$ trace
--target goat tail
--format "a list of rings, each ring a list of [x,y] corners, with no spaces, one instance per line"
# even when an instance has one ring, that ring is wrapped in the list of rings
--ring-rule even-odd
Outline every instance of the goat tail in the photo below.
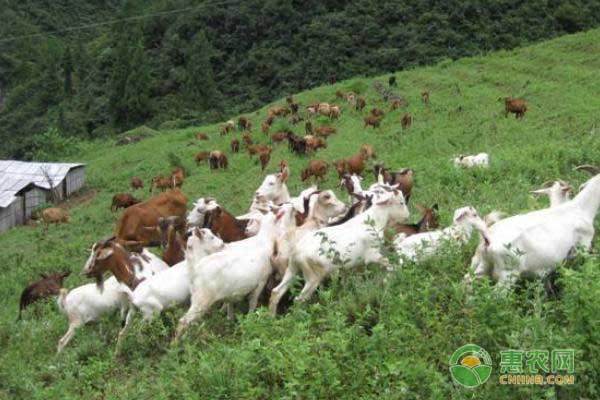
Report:
[[[489,227],[506,217],[506,214],[500,211],[496,210],[494,210],[488,214],[484,217],[484,221],[487,227]]]
[[[66,313],[66,298],[69,292],[66,288],[61,288],[59,292],[59,294],[57,298],[57,303],[60,310],[64,313]]]

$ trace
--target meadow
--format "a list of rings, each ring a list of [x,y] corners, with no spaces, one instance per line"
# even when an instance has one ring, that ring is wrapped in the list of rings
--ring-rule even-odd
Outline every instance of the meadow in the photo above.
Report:
[[[41,272],[66,268],[74,272],[65,282],[68,289],[89,282],[79,274],[94,242],[111,233],[118,215],[108,210],[113,193],[129,191],[129,181],[134,174],[148,182],[152,176],[171,172],[171,152],[181,159],[190,173],[182,188],[191,200],[212,195],[227,209],[238,214],[246,210],[265,173],[276,171],[280,159],[289,160],[291,176],[288,186],[293,196],[306,186],[298,177],[309,158],[292,155],[285,144],[276,147],[266,172],[245,153],[228,154],[229,141],[240,133],[220,137],[217,125],[157,132],[133,146],[115,146],[112,139],[83,144],[68,159],[87,163],[87,196],[70,208],[71,223],[52,227],[46,235],[42,228],[20,227],[0,235],[2,278],[0,282],[0,398],[14,399],[295,398],[508,399],[600,399],[600,260],[600,240],[594,240],[592,253],[558,268],[558,296],[546,295],[543,282],[522,282],[512,294],[498,297],[490,280],[478,281],[470,297],[461,283],[477,243],[476,236],[462,249],[449,247],[436,258],[420,264],[408,264],[392,275],[377,268],[366,268],[337,275],[305,305],[294,305],[274,320],[264,307],[247,316],[244,305],[239,305],[234,322],[217,309],[192,328],[179,346],[169,346],[170,336],[184,309],[174,309],[147,325],[135,323],[118,356],[113,353],[120,320],[115,315],[81,329],[62,355],[55,355],[57,341],[67,329],[67,320],[53,301],[29,308],[20,322],[15,322],[20,291]],[[339,130],[314,157],[331,161],[354,154],[363,142],[374,145],[378,160],[393,168],[412,167],[416,182],[411,201],[411,221],[419,219],[414,204],[439,204],[442,226],[449,225],[455,209],[470,204],[483,215],[495,209],[514,214],[548,206],[547,201],[529,194],[547,180],[566,179],[575,189],[589,177],[572,169],[578,164],[600,164],[600,30],[594,30],[511,51],[504,51],[396,73],[397,91],[409,101],[408,107],[386,113],[380,128],[363,128],[363,118],[371,107],[390,108],[372,88],[375,80],[387,84],[387,77],[359,77],[294,95],[303,106],[319,100],[342,104],[342,118],[332,124]],[[570,386],[509,386],[499,384],[501,349],[566,349],[575,349],[575,384]],[[452,383],[447,363],[454,350],[466,343],[476,343],[491,353],[494,369],[488,382],[472,391]],[[192,159],[199,150],[225,149],[229,156],[229,170],[210,171],[206,165],[196,166]],[[455,170],[450,159],[460,153],[471,154],[489,152],[492,161],[488,170]],[[504,117],[504,103],[498,99],[508,96],[524,97],[531,108],[522,120]],[[361,113],[335,98],[335,90],[353,90],[367,97],[367,108]],[[250,114],[256,141],[269,143],[259,129],[267,107]],[[348,197],[339,190],[337,174],[331,170],[323,187],[334,188],[342,200]],[[305,124],[292,125],[277,119],[271,132],[287,127],[303,134]],[[399,118],[408,111],[414,119],[411,129],[402,131]],[[422,104],[419,94],[425,89],[431,92],[429,107]],[[205,143],[194,139],[196,132],[207,132],[211,139]],[[134,193],[148,199],[147,187]],[[370,172],[365,179],[365,187],[374,180]],[[297,281],[292,292],[296,295],[301,285]]]

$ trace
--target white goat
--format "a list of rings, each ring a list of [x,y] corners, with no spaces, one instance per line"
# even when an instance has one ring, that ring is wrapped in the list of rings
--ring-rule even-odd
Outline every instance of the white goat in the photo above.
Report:
[[[186,256],[185,260],[142,281],[133,291],[124,284],[119,289],[128,299],[133,306],[129,308],[124,325],[119,333],[118,343],[120,343],[130,325],[136,309],[140,310],[144,317],[144,321],[148,321],[163,310],[189,301],[190,295],[190,284],[189,263],[195,265],[199,263],[203,257],[224,249],[224,242],[208,229],[193,228],[188,233]]]
[[[415,262],[421,261],[432,255],[446,242],[454,242],[459,244],[463,244],[467,242],[471,236],[473,227],[478,226],[484,228],[487,226],[473,207],[468,206],[456,209],[453,219],[453,225],[440,230],[418,233],[407,237],[403,232],[394,239],[394,246],[397,252],[401,257],[401,264],[405,258]]]
[[[69,291],[63,288],[60,292],[57,301],[60,310],[68,316],[69,326],[65,335],[60,339],[57,350],[59,354],[73,337],[77,329],[89,322],[98,320],[104,315],[120,307],[121,318],[124,318],[128,303],[120,288],[126,286],[118,282],[115,277],[111,276],[99,287],[93,283],[80,286]],[[167,265],[158,257],[144,249],[143,256],[138,258],[138,262],[134,266],[134,273],[141,278],[148,278],[162,270],[168,269]],[[90,269],[99,257],[110,257],[113,253],[108,249],[101,250],[102,254],[98,255],[94,246],[84,268]]]
[[[480,154],[467,156],[461,154],[457,157],[453,159],[455,168],[464,168],[481,167],[485,168],[489,167],[489,155],[486,153],[478,153]]]
[[[552,182],[547,182],[539,189],[531,191],[531,193],[541,195],[545,195],[549,197],[550,203],[550,207],[554,207],[564,203],[570,200],[570,194],[572,190],[571,186],[567,182],[560,180]]]
[[[395,190],[375,197],[372,207],[341,225],[326,227],[303,236],[298,242],[296,246],[297,251],[292,254],[288,271],[298,266],[302,270],[305,281],[305,285],[297,299],[299,301],[305,301],[309,299],[325,277],[341,267],[352,268],[365,263],[379,263],[388,264],[387,260],[380,252],[376,243],[382,238],[383,230],[390,219],[398,221],[406,221],[410,215],[401,191]],[[290,272],[273,291],[277,292],[281,286],[290,285],[286,278],[291,279],[294,273]]]
[[[587,250],[590,248],[594,233],[594,219],[600,206],[600,175],[596,175],[584,184],[582,189],[575,198],[560,205],[500,220],[488,230],[481,230],[486,239],[479,246],[472,260],[471,266],[474,276],[478,278],[487,275],[498,281],[500,288],[510,288],[517,279],[531,277],[542,278],[555,269],[558,264],[566,259],[576,247],[580,246]],[[468,284],[473,276],[468,273],[465,277]]]
[[[276,215],[270,213],[264,216],[258,234],[250,238],[228,244],[224,250],[203,258],[199,264],[190,264],[191,288],[191,306],[185,315],[180,319],[174,340],[177,340],[189,325],[208,311],[213,304],[220,301],[231,302],[250,295],[249,304],[250,313],[256,308],[259,296],[272,272],[270,257],[273,253],[275,240],[279,231],[276,225],[277,220],[283,221],[287,224],[295,224],[292,205],[286,205]]]
[[[194,203],[193,209],[189,212],[186,220],[188,226],[193,226],[202,227],[204,223],[204,219],[206,212],[210,211],[215,209],[218,205],[215,199],[210,197],[200,198]]]

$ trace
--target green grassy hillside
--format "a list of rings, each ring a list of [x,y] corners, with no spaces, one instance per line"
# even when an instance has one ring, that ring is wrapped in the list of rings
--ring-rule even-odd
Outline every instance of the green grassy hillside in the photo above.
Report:
[[[117,216],[108,210],[113,193],[128,190],[130,177],[137,175],[148,181],[153,175],[170,172],[168,153],[177,154],[192,173],[182,188],[191,200],[211,194],[234,213],[244,212],[265,173],[245,154],[229,155],[230,168],[225,172],[194,166],[193,155],[200,150],[225,149],[234,135],[218,136],[218,125],[158,133],[134,145],[117,147],[108,142],[93,142],[72,159],[87,163],[88,186],[98,193],[71,208],[71,224],[51,227],[46,236],[41,228],[20,227],[0,236],[2,275],[0,291],[3,312],[0,317],[0,398],[248,398],[567,399],[600,397],[600,301],[600,264],[594,255],[559,269],[560,297],[547,298],[541,282],[524,283],[509,297],[496,296],[488,280],[478,283],[470,300],[460,284],[476,245],[476,239],[463,249],[448,249],[442,256],[420,265],[408,265],[392,275],[373,269],[345,272],[319,291],[309,305],[295,306],[274,321],[263,308],[248,316],[240,305],[235,323],[229,321],[217,310],[193,328],[178,347],[169,347],[169,337],[183,310],[173,310],[149,325],[135,324],[120,356],[112,356],[119,324],[117,315],[81,329],[63,355],[55,357],[56,343],[66,330],[67,322],[53,301],[27,310],[23,321],[16,323],[18,298],[24,285],[43,271],[69,267],[74,273],[65,283],[69,288],[88,282],[79,274],[92,243],[112,231]],[[411,102],[407,108],[387,113],[379,129],[363,129],[363,117],[372,106],[389,109],[373,90],[374,79],[358,78],[298,94],[296,98],[303,106],[315,101],[335,102],[335,90],[353,90],[365,94],[368,104],[362,115],[342,103],[343,117],[334,124],[339,131],[315,157],[330,160],[354,154],[362,143],[371,143],[388,166],[413,168],[417,179],[411,202],[412,220],[418,219],[415,203],[439,203],[443,225],[449,224],[455,208],[472,204],[482,215],[496,208],[513,214],[547,206],[547,200],[533,198],[528,192],[545,181],[560,178],[570,181],[575,188],[588,177],[571,169],[581,163],[600,164],[600,57],[600,30],[596,30],[509,52],[449,62],[396,74],[399,92]],[[548,349],[575,348],[575,385],[563,388],[499,385],[501,349]],[[492,355],[494,370],[488,383],[470,391],[454,385],[448,371],[448,360],[456,348],[467,343],[477,343]],[[289,161],[292,174],[288,187],[294,195],[302,188],[298,173],[308,160],[291,155],[284,144],[276,148],[267,171],[275,171],[281,158]],[[450,157],[482,151],[491,154],[491,167],[484,171],[456,171]],[[501,98],[510,95],[524,97],[531,106],[524,119],[504,118]],[[269,141],[257,128],[267,112],[263,109],[251,114],[256,141]],[[413,115],[412,129],[402,132],[400,116],[407,111]],[[199,130],[210,133],[210,142],[197,142],[193,137]],[[419,101],[422,89],[432,92],[429,108]],[[337,174],[330,172],[325,187],[337,188]],[[146,188],[135,194],[147,198]],[[292,127],[301,134],[303,123]],[[594,241],[594,250],[600,250],[600,241]],[[273,133],[284,122],[275,122]],[[374,180],[369,174],[365,186]]]

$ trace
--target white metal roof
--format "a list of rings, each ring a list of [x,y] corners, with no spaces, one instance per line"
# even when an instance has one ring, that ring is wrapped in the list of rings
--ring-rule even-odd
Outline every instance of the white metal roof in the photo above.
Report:
[[[52,182],[52,188],[59,185],[71,169],[82,166],[84,164],[74,163],[52,163],[28,162],[9,160],[0,160],[0,207],[6,207],[13,202],[17,193],[28,185],[31,184],[44,189],[52,189],[48,177]]]

